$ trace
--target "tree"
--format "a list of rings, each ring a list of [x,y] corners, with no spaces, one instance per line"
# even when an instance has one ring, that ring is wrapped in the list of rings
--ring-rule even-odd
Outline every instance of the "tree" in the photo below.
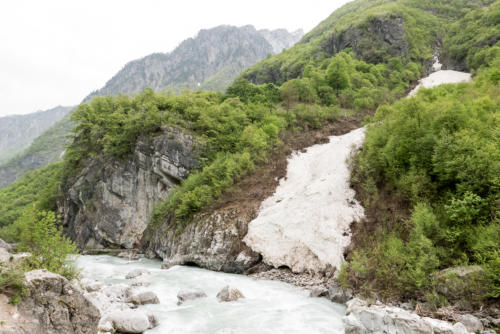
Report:
[[[348,65],[345,59],[338,54],[337,56],[333,57],[329,65],[328,66],[326,75],[329,85],[336,90],[339,91],[350,87],[350,82],[348,72]]]

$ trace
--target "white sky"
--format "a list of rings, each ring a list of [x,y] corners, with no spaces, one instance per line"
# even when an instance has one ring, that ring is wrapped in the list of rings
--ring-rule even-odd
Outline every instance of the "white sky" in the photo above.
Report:
[[[240,26],[250,24],[259,29],[285,28],[291,31],[302,27],[306,33],[348,0],[256,0],[246,1],[224,0],[22,0],[0,0],[0,116],[29,113],[54,107],[58,105],[76,105],[90,92],[101,87],[129,61],[157,52],[169,52],[185,39],[194,36],[200,30],[223,24]]]

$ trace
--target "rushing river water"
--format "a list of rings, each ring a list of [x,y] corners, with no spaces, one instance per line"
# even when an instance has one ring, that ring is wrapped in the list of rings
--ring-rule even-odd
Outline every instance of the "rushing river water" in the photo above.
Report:
[[[77,266],[81,268],[83,277],[90,278],[109,285],[124,283],[129,285],[135,282],[151,282],[150,286],[142,287],[137,291],[153,291],[159,298],[160,304],[139,306],[139,309],[151,311],[159,320],[160,326],[145,332],[149,334],[186,333],[212,333],[223,334],[236,333],[240,334],[257,333],[344,333],[341,319],[345,313],[345,307],[322,298],[311,298],[308,291],[283,282],[253,279],[247,276],[215,272],[193,267],[177,266],[167,270],[160,269],[161,262],[153,260],[143,259],[131,261],[109,256],[80,256],[77,260]],[[246,297],[235,302],[221,303],[216,299],[216,295],[226,284],[239,289]],[[177,307],[177,293],[182,289],[201,288],[209,297],[188,302]],[[148,269],[152,273],[143,275],[133,280],[124,279],[132,269]]]

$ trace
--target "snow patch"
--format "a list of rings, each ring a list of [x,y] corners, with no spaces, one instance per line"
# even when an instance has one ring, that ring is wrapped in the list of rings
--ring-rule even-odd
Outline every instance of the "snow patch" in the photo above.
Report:
[[[262,203],[257,218],[250,222],[244,242],[255,251],[261,254],[265,263],[278,267],[287,266],[295,272],[323,273],[335,268],[339,269],[344,260],[343,252],[350,242],[351,235],[349,226],[354,221],[359,221],[364,215],[364,209],[355,199],[355,192],[349,185],[350,173],[348,162],[349,156],[363,144],[365,128],[360,128],[341,136],[332,136],[329,143],[311,146],[305,153],[295,153],[288,161],[287,176],[280,183],[274,194]]]
[[[467,82],[471,81],[471,73],[462,72],[451,70],[441,70],[442,65],[435,56],[435,62],[433,65],[433,69],[435,72],[424,78],[420,80],[418,85],[408,94],[408,97],[412,97],[416,95],[420,87],[429,88],[435,87],[444,84],[454,83]]]

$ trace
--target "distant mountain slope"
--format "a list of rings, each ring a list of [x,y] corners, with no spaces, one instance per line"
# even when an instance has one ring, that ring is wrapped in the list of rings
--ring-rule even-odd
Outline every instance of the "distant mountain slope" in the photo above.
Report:
[[[25,115],[13,115],[0,118],[0,164],[6,161],[30,145],[34,139],[40,135],[51,126],[60,120],[69,113],[72,107],[67,107],[59,106],[52,109],[44,111],[40,111]]]
[[[130,62],[100,89],[90,94],[85,100],[86,102],[95,96],[116,95],[120,93],[129,94],[140,92],[147,88],[151,88],[158,91],[170,88],[176,91],[184,89],[224,90],[243,69],[256,63],[270,54],[275,54],[294,45],[303,35],[302,29],[290,34],[286,29],[271,30],[257,30],[251,25],[240,27],[222,25],[208,30],[201,30],[196,37],[185,40],[175,49],[170,53],[156,53],[134,61]]]
[[[171,89],[179,91],[185,88],[205,90],[225,90],[237,75],[245,68],[254,64],[270,55],[281,51],[285,48],[289,48],[301,38],[303,34],[302,29],[289,34],[285,29],[269,30],[257,30],[251,25],[240,27],[227,26],[223,25],[207,30],[201,30],[196,37],[185,40],[174,50],[170,53],[156,53],[130,62],[100,89],[91,93],[83,102],[89,102],[93,97],[100,96],[137,93],[142,91],[146,88],[157,90]],[[69,117],[56,124],[36,139],[31,146],[18,156],[1,165],[0,160],[0,188],[11,183],[15,180],[29,171],[35,170],[59,159],[64,148],[65,137],[73,127]]]

